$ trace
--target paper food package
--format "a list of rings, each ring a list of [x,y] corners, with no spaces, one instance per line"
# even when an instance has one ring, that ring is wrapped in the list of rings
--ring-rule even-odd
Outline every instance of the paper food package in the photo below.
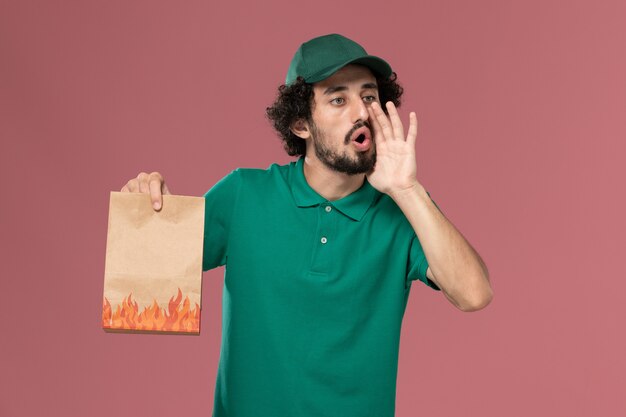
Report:
[[[109,219],[106,252],[102,322],[103,330],[111,332],[190,334],[199,334],[200,326],[204,213],[204,197],[164,195],[162,209],[156,212],[152,207],[150,194],[110,192]]]

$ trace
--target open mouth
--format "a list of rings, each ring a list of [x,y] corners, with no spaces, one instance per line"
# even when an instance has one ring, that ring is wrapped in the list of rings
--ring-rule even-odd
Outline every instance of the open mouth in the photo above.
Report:
[[[358,128],[351,130],[345,139],[345,145],[349,145],[353,147],[355,151],[360,152],[366,152],[372,148],[373,144],[371,133],[369,126],[365,125],[360,125]]]
[[[363,126],[353,131],[350,138],[353,142],[359,143],[357,144],[362,144],[368,141],[371,137],[370,131],[367,126]]]
[[[355,145],[357,152],[363,152],[367,151],[371,148],[372,144],[372,140],[370,131],[368,127],[363,126],[352,133],[351,138],[351,142],[354,147]]]

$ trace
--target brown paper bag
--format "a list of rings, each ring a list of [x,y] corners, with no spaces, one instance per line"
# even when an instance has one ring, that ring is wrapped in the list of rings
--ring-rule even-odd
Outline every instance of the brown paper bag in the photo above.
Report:
[[[152,209],[150,194],[111,192],[105,269],[102,326],[105,331],[150,333],[199,334],[201,294],[204,215],[204,198],[183,196],[164,195],[162,209],[157,212]]]

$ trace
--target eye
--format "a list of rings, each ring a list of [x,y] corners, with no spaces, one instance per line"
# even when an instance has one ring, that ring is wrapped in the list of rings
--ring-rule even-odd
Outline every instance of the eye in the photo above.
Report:
[[[330,101],[332,104],[342,104],[344,103],[344,99],[342,97],[338,97],[333,99]]]
[[[366,103],[371,103],[377,101],[377,100],[376,96],[371,96],[371,95],[369,96],[364,96],[363,99]]]

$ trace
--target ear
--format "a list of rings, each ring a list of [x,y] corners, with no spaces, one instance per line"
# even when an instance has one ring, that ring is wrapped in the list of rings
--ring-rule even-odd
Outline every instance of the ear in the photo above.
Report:
[[[297,136],[303,139],[307,139],[311,136],[308,124],[303,119],[299,119],[297,120],[291,124],[290,129],[292,133],[293,133]]]

